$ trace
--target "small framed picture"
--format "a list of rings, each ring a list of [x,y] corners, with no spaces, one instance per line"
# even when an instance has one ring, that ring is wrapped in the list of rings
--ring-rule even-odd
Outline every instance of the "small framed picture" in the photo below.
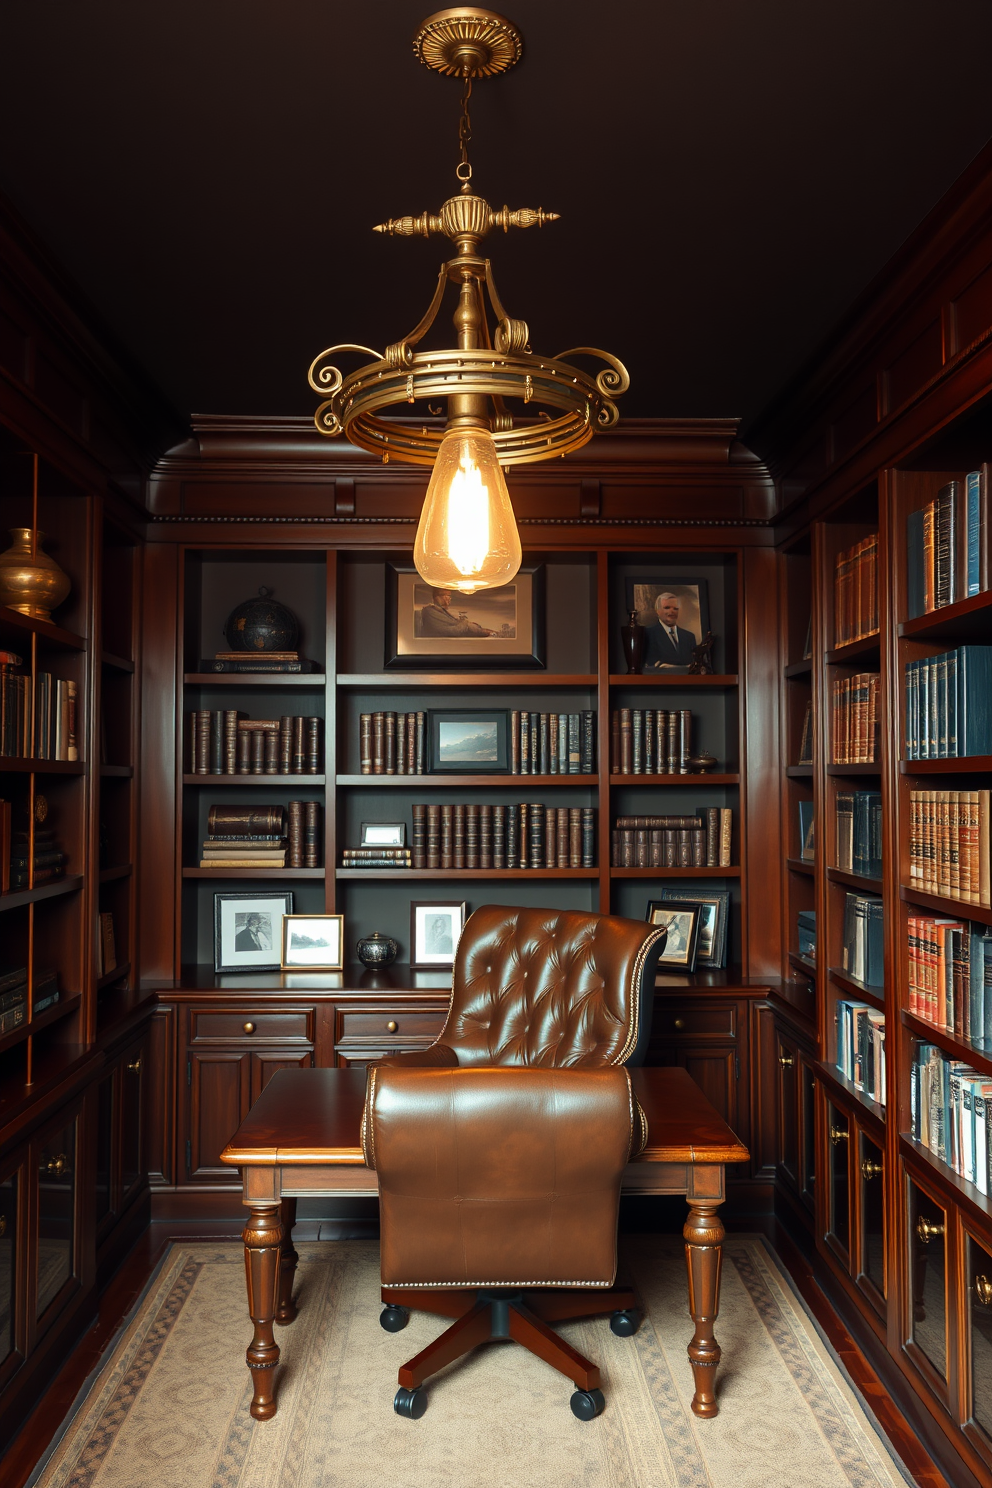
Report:
[[[454,711],[431,710],[429,715],[430,767],[432,773],[509,773],[509,709]]]
[[[332,971],[343,969],[343,915],[316,915],[286,914],[282,921],[281,970]]]
[[[669,580],[656,574],[628,576],[625,585],[626,612],[636,611],[638,621],[646,630],[643,672],[688,672],[695,650],[709,630],[708,592],[706,579],[682,577]]]
[[[410,966],[412,970],[426,970],[452,966],[458,942],[465,922],[467,905],[465,901],[443,902],[430,902],[416,901],[411,903]]]
[[[282,917],[293,912],[293,892],[268,893],[260,892],[233,892],[214,894],[214,972],[280,970],[279,956]]]
[[[651,924],[667,926],[668,933],[658,966],[689,971],[695,970],[700,924],[703,906],[699,901],[685,901],[675,902],[656,902],[650,908],[648,919]]]
[[[404,847],[406,843],[406,826],[404,822],[361,822],[361,847]]]
[[[661,890],[662,905],[654,901],[649,903],[647,918],[651,923],[654,910],[675,901],[699,904],[701,909],[695,967],[719,969],[726,965],[730,898],[729,890],[700,891],[691,886],[664,885]]]
[[[475,670],[488,667],[516,670],[545,666],[544,565],[524,565],[510,583],[468,594],[433,588],[424,582],[411,564],[387,564],[385,666]]]

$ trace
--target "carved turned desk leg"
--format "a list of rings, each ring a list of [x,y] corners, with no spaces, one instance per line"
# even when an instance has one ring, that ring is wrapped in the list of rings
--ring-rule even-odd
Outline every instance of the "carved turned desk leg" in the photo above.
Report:
[[[249,1207],[249,1216],[243,1233],[249,1312],[254,1328],[253,1338],[246,1352],[246,1359],[253,1382],[253,1397],[250,1408],[251,1416],[259,1420],[269,1420],[276,1412],[273,1385],[275,1368],[281,1352],[273,1337],[273,1325],[277,1309],[283,1238],[279,1201],[259,1202],[252,1200]]]
[[[688,1276],[689,1310],[696,1329],[688,1350],[695,1386],[691,1410],[700,1417],[713,1417],[719,1412],[715,1396],[715,1376],[722,1352],[714,1337],[714,1324],[718,1313],[721,1263],[724,1227],[716,1212],[724,1197],[724,1170],[722,1165],[694,1165],[690,1166],[687,1195],[690,1211],[684,1230]]]
[[[292,1243],[292,1231],[296,1222],[297,1200],[293,1198],[283,1198],[280,1206],[283,1235],[281,1246],[280,1266],[277,1307],[274,1321],[283,1325],[291,1323],[297,1317],[297,1308],[293,1299],[293,1287],[298,1259],[298,1255]]]

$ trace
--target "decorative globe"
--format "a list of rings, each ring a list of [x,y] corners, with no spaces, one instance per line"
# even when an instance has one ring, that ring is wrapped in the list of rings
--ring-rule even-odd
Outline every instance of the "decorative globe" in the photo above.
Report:
[[[259,652],[296,650],[300,625],[290,609],[270,598],[273,591],[262,585],[257,593],[259,597],[246,600],[232,611],[225,624],[225,635],[231,651]]]
[[[399,947],[395,939],[375,932],[369,936],[358,941],[356,948],[359,959],[368,969],[390,966],[398,954]]]

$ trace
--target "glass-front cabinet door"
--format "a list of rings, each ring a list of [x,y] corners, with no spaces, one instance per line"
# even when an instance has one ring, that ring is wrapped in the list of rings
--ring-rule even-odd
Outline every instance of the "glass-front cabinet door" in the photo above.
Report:
[[[883,1310],[886,1295],[884,1213],[884,1173],[883,1150],[862,1130],[859,1135],[858,1180],[860,1186],[861,1270],[863,1289],[879,1311]]]
[[[947,1214],[944,1208],[912,1179],[908,1179],[909,1196],[907,1236],[910,1286],[909,1351],[918,1364],[923,1360],[923,1372],[946,1401],[946,1383],[948,1379],[948,1322]]]
[[[37,1145],[38,1216],[35,1259],[37,1270],[35,1317],[41,1326],[49,1309],[57,1310],[55,1305],[77,1275],[75,1244],[77,1180],[77,1121],[75,1117],[53,1131]]]
[[[826,1106],[829,1174],[827,1232],[827,1239],[848,1266],[851,1251],[850,1236],[850,1210],[849,1152],[851,1137],[851,1123],[847,1115],[828,1100]]]
[[[967,1355],[969,1367],[968,1396],[963,1403],[987,1457],[992,1457],[992,1253],[988,1247],[967,1233],[965,1237]]]
[[[17,1365],[20,1357],[18,1331],[22,1324],[17,1312],[16,1300],[17,1296],[16,1279],[17,1274],[21,1181],[21,1173],[16,1168],[0,1179],[0,1385]]]

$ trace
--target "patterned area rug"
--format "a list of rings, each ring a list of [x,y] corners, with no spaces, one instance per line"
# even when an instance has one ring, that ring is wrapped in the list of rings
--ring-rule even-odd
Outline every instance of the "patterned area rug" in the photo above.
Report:
[[[617,1339],[604,1319],[565,1324],[561,1333],[601,1366],[607,1407],[594,1422],[580,1423],[569,1410],[571,1383],[513,1343],[489,1344],[429,1381],[430,1408],[419,1422],[397,1417],[391,1409],[397,1368],[444,1328],[444,1320],[416,1312],[404,1332],[388,1335],[378,1325],[378,1250],[372,1241],[301,1244],[297,1321],[276,1331],[282,1349],[276,1418],[263,1424],[249,1418],[250,1387],[242,1353],[249,1339],[241,1246],[232,1243],[175,1245],[147,1294],[75,1408],[58,1445],[32,1481],[40,1488],[376,1488],[677,1488],[904,1488],[904,1477],[761,1239],[734,1235],[726,1241],[718,1337],[723,1349],[716,1420],[697,1420],[691,1412],[692,1379],[685,1351],[689,1336],[683,1251],[675,1237],[636,1236],[626,1241],[623,1269],[639,1289],[649,1314],[635,1338]]]

